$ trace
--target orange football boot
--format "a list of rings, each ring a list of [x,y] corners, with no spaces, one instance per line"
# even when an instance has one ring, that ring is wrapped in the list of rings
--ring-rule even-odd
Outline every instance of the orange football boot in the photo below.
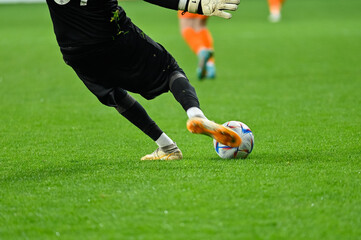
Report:
[[[232,147],[237,147],[241,145],[242,141],[241,137],[234,131],[230,128],[216,123],[207,119],[198,117],[190,118],[187,122],[187,128],[191,133],[208,135],[214,139],[218,142],[224,145]]]

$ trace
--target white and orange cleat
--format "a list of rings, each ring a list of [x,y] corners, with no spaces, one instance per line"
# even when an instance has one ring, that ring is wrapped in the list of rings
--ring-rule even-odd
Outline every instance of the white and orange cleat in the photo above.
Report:
[[[224,145],[232,147],[237,147],[241,145],[242,141],[241,137],[234,131],[232,129],[222,125],[216,123],[205,118],[195,117],[193,117],[187,121],[187,128],[191,133],[208,135],[217,141]]]
[[[183,156],[181,150],[177,147],[178,146],[174,143],[170,145],[165,147],[160,147],[157,149],[152,153],[145,156],[140,159],[142,160],[179,160],[183,158]]]

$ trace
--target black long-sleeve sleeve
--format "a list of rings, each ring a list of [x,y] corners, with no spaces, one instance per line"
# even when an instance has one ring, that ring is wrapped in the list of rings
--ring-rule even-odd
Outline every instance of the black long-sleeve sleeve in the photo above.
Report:
[[[188,11],[188,4],[190,0],[144,0],[144,1],[166,8],[176,10]],[[200,4],[198,4],[198,8],[196,12],[192,12],[194,13],[203,14],[202,5]],[[193,2],[196,3],[196,1]]]
[[[179,6],[179,0],[145,0],[145,1],[150,3],[153,4],[166,8],[176,10],[180,9],[178,8]]]

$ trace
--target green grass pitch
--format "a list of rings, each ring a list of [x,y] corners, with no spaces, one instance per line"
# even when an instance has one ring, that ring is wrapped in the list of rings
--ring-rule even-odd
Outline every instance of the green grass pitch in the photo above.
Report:
[[[210,119],[223,123],[229,120],[243,121],[253,130],[255,137],[255,151],[245,160],[220,160],[214,151],[211,139],[190,134],[185,127],[186,115],[170,93],[150,101],[135,96],[164,131],[177,142],[185,157],[183,161],[161,162],[140,162],[140,157],[155,150],[156,145],[112,109],[102,106],[63,61],[55,40],[47,7],[43,4],[27,5],[0,5],[0,239],[115,239],[150,240],[193,239],[197,240],[262,239],[361,239],[361,24],[359,0],[289,0],[283,8],[283,21],[277,24],[267,23],[267,1],[255,0],[244,0],[232,20],[210,19],[209,26],[214,36],[218,79],[211,81],[197,82],[195,73],[196,59],[179,34],[176,12],[159,8],[143,2],[127,2],[121,4],[136,24],[170,51],[184,69],[197,90],[204,111]]]

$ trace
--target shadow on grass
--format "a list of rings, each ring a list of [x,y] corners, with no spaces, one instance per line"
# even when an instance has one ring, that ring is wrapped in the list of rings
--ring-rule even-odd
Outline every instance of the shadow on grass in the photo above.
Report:
[[[318,153],[309,153],[303,152],[297,151],[299,152],[286,152],[282,153],[272,152],[256,153],[252,154],[252,153],[245,159],[223,159],[219,157],[213,157],[209,159],[213,161],[232,162],[253,164],[255,163],[260,164],[258,163],[266,164],[283,163],[290,164],[288,163],[303,162],[313,162],[320,159],[320,154]]]

